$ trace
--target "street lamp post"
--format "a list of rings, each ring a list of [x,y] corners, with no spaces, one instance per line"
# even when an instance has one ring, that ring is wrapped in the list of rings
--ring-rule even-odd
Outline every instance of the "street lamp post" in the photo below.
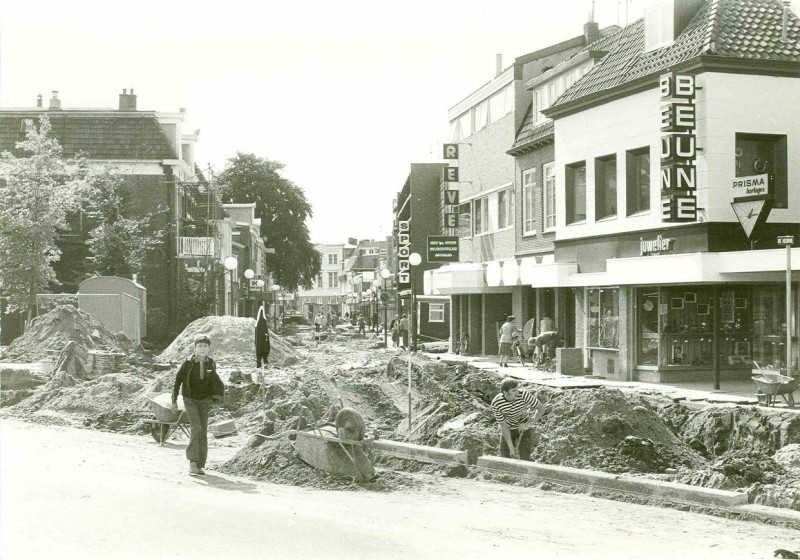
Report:
[[[792,350],[791,329],[791,284],[792,270],[791,257],[791,249],[794,242],[794,236],[778,236],[778,244],[786,246],[786,269],[785,284],[786,296],[785,300],[786,308],[786,376],[792,376]]]
[[[370,310],[371,314],[371,318],[373,323],[373,328],[374,332],[378,333],[378,321],[375,319],[378,314],[378,291],[379,281],[376,279],[371,287],[371,301],[374,301],[374,305],[372,305]]]
[[[233,294],[233,286],[234,282],[233,271],[238,268],[238,262],[237,258],[233,256],[230,256],[225,259],[224,264],[225,269],[230,272],[230,289],[229,308],[229,312],[231,316],[236,316]]]
[[[388,348],[388,342],[387,319],[387,304],[388,298],[384,295],[381,298],[383,307],[384,315],[384,337],[385,347]],[[390,271],[386,268],[381,268],[380,274],[383,283],[382,290],[382,294],[384,294],[386,294],[386,279],[391,275]]]
[[[247,281],[247,295],[245,312],[248,316],[252,316],[251,294],[250,291],[250,280],[254,278],[255,274],[252,269],[249,268],[244,271],[244,276]]]
[[[273,319],[274,329],[277,330],[278,326],[278,294],[281,288],[277,285],[273,285],[271,289],[272,289],[273,293]]]
[[[265,285],[265,281],[261,278],[259,278],[256,283],[256,284],[259,289],[260,297],[260,305],[264,305],[264,296],[263,289]]]
[[[410,255],[408,259],[409,264],[410,282],[411,308],[410,326],[411,332],[409,348],[408,365],[408,419],[409,431],[411,430],[412,420],[412,398],[411,353],[416,345],[416,312],[414,296],[414,268],[421,263],[421,256],[415,252]]]

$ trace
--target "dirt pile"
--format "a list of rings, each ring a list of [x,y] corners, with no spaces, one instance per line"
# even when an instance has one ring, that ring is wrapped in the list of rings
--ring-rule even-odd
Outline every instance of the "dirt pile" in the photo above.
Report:
[[[32,362],[56,357],[68,342],[74,341],[88,349],[95,349],[110,352],[122,352],[126,350],[114,334],[107,330],[97,318],[71,305],[61,305],[49,312],[34,319],[26,333],[12,342],[2,359],[11,361]]]
[[[184,330],[162,353],[158,359],[163,362],[180,362],[188,358],[193,354],[195,337],[200,334],[207,334],[212,341],[211,354],[220,367],[255,364],[255,320],[251,318],[224,316],[210,316],[196,320],[188,325]],[[270,332],[271,349],[269,360],[271,364],[286,366],[296,363],[298,359],[297,354],[293,347],[277,334]]]
[[[534,461],[580,468],[592,468],[610,472],[657,473],[669,468],[702,468],[706,462],[702,456],[674,434],[644,397],[625,394],[616,389],[600,388],[584,390],[573,390],[554,394],[547,404],[546,412],[534,433],[535,447],[532,457]]]

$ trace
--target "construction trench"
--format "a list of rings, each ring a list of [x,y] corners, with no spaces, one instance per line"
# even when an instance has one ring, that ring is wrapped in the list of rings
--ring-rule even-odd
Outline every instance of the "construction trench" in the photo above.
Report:
[[[255,367],[253,318],[209,317],[194,322],[164,351],[156,356],[107,331],[89,315],[67,305],[36,319],[28,332],[9,347],[1,363],[2,415],[32,422],[73,425],[150,437],[152,413],[145,394],[171,391],[178,364],[191,354],[194,335],[207,332],[212,340],[212,353],[227,389],[223,405],[213,412],[208,424],[233,420],[238,431],[210,442],[211,469],[275,483],[330,489],[389,491],[435,484],[438,476],[461,477],[571,492],[585,492],[622,500],[671,506],[726,515],[725,508],[704,507],[666,498],[544,478],[478,466],[480,456],[499,456],[499,428],[488,405],[498,391],[501,378],[495,372],[444,361],[426,354],[412,355],[412,429],[408,428],[408,355],[383,348],[381,337],[355,335],[356,329],[345,325],[317,346],[308,327],[287,327],[281,335],[272,333],[269,365],[262,371]],[[521,381],[521,387],[534,391],[545,404],[545,414],[533,430],[533,463],[578,469],[640,481],[674,482],[699,488],[738,492],[745,503],[800,511],[800,417],[792,411],[751,406],[684,403],[658,391],[610,388],[558,389]],[[300,460],[284,432],[332,419],[341,404],[357,411],[366,421],[366,434],[380,439],[466,452],[464,463],[424,462],[372,450],[377,476],[368,482],[336,476],[312,467]],[[124,355],[117,373],[90,371],[64,357],[64,347],[74,340],[81,350],[75,354],[104,352]],[[213,463],[215,445],[237,449],[225,463]],[[172,437],[178,444],[186,441],[179,432]],[[63,371],[49,372],[57,360]]]

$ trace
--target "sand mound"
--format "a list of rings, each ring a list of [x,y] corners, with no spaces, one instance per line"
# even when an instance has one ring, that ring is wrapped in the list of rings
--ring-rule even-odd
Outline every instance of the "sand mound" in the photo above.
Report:
[[[581,468],[593,468],[613,472],[659,473],[668,468],[688,467],[697,468],[706,465],[705,459],[671,431],[667,425],[642,397],[624,394],[617,389],[601,388],[588,390],[573,390],[553,395],[547,406],[547,411],[534,433],[535,447],[532,457],[535,461]]]
[[[114,334],[107,330],[97,318],[71,305],[62,305],[45,314],[35,318],[27,332],[12,342],[2,359],[17,361],[32,362],[52,357],[51,353],[59,353],[68,342],[74,341],[88,349],[95,349],[113,352],[125,352],[119,344]]]
[[[188,325],[184,330],[159,357],[159,361],[172,361],[179,362],[193,355],[195,337],[199,334],[207,334],[212,341],[211,355],[220,367],[228,367],[232,365],[255,364],[255,319],[226,316],[210,316],[196,320]],[[271,350],[268,363],[285,366],[297,363],[297,355],[293,347],[281,337],[270,331]]]

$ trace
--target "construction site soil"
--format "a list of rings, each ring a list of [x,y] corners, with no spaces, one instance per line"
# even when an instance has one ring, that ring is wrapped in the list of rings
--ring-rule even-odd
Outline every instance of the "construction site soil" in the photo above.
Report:
[[[213,355],[227,390],[223,405],[212,412],[210,423],[234,418],[239,433],[213,441],[211,446],[223,446],[238,449],[231,459],[214,467],[224,472],[292,485],[385,491],[435,483],[435,478],[421,479],[414,471],[443,476],[465,476],[528,484],[522,479],[484,474],[474,466],[480,455],[497,455],[500,430],[491,413],[490,401],[498,392],[501,379],[495,371],[448,363],[431,356],[411,356],[412,400],[412,431],[408,427],[408,355],[382,348],[375,337],[352,337],[353,328],[344,325],[317,347],[307,326],[270,335],[275,359],[263,371],[255,368],[253,320],[211,316],[191,324],[156,361],[125,365],[125,371],[89,380],[76,379],[64,372],[50,374],[37,385],[3,391],[2,413],[34,421],[71,422],[94,428],[146,435],[151,430],[144,420],[153,417],[145,393],[171,391],[177,364],[191,354],[191,342],[200,331],[211,335]],[[753,503],[800,510],[800,416],[787,411],[748,406],[712,405],[696,411],[659,393],[605,388],[560,390],[521,381],[545,403],[545,414],[533,430],[533,461],[679,482],[713,488],[745,490]],[[341,406],[355,409],[366,419],[368,435],[467,452],[469,468],[434,465],[375,455],[378,477],[369,483],[358,483],[315,470],[298,459],[285,432],[331,420]],[[172,361],[169,370],[156,363]],[[2,370],[2,384],[6,382],[8,370]],[[231,378],[254,381],[230,383]]]

